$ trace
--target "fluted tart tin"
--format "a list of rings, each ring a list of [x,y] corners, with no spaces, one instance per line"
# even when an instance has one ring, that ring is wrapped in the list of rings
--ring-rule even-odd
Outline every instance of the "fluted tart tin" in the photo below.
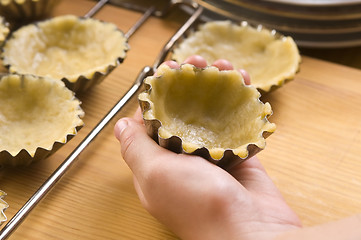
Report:
[[[198,28],[190,32],[173,50],[172,58],[181,64],[188,57],[195,54],[204,57],[210,64],[219,59],[225,59],[231,62],[235,69],[244,69],[249,73],[252,80],[252,85],[263,93],[271,91],[282,86],[286,82],[294,79],[295,75],[299,70],[301,59],[297,45],[291,37],[284,36],[273,30],[269,30],[264,28],[260,25],[256,27],[250,26],[247,22],[235,23],[228,20],[222,21],[212,21],[198,25]]]
[[[0,83],[0,167],[29,165],[31,163],[48,157],[65,144],[74,136],[83,125],[82,117],[84,113],[80,106],[80,101],[74,96],[74,92],[65,87],[64,83],[56,79],[46,78],[30,75],[21,75],[11,74],[1,77]]]
[[[276,126],[268,121],[268,117],[272,114],[270,103],[263,103],[259,100],[260,94],[258,90],[252,86],[245,85],[242,75],[237,70],[220,71],[217,67],[198,68],[189,64],[182,64],[179,70],[162,65],[158,70],[156,76],[147,77],[144,81],[146,90],[138,96],[148,134],[161,146],[178,153],[198,155],[221,167],[227,168],[243,161],[265,148],[266,143],[265,138],[275,131]]]
[[[8,68],[11,73],[25,74],[29,74],[63,80],[67,87],[76,92],[81,92],[85,91],[99,83],[114,69],[123,61],[129,48],[126,37],[123,32],[119,30],[115,24],[110,23],[90,18],[79,17],[72,15],[66,15],[27,25],[13,32],[10,38],[5,42],[2,55],[4,65]]]

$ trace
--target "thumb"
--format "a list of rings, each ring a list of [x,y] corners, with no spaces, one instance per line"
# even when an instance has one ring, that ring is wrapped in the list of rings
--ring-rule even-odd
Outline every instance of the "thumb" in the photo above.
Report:
[[[157,143],[152,140],[147,134],[145,126],[141,123],[132,118],[121,118],[116,124],[114,128],[114,134],[120,143],[121,147],[121,152],[124,159],[135,175],[137,175],[137,172],[141,171],[155,158],[155,156],[159,155],[162,150]]]

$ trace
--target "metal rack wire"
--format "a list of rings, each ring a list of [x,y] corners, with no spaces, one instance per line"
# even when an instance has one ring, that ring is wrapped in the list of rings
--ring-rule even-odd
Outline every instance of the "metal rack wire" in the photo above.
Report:
[[[79,154],[88,147],[91,142],[97,137],[108,124],[134,95],[140,88],[145,77],[152,75],[157,67],[163,62],[174,45],[202,14],[203,8],[191,1],[183,0],[171,0],[164,10],[159,11],[153,7],[149,7],[142,16],[128,31],[125,35],[128,40],[138,28],[152,15],[159,17],[163,16],[176,6],[184,4],[194,9],[194,11],[188,19],[180,28],[169,40],[165,45],[151,66],[146,66],[140,71],[133,84],[129,89],[89,133],[73,151],[59,166],[38,189],[0,231],[0,240],[7,239],[20,225],[30,213],[38,204],[54,187],[68,171],[78,159]],[[101,0],[95,4],[95,6],[83,17],[92,17],[110,0]],[[135,5],[126,7],[132,9],[136,9]]]

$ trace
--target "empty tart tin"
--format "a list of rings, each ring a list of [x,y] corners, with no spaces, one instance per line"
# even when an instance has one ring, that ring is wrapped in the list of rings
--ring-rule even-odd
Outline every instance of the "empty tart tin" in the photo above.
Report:
[[[57,150],[71,139],[83,125],[82,117],[84,113],[80,106],[80,101],[74,96],[74,92],[65,87],[64,83],[58,80],[30,75],[21,75],[12,74],[1,77],[0,83],[0,167],[27,165],[34,161],[46,158]]]
[[[2,56],[4,65],[8,68],[11,73],[29,74],[63,80],[68,88],[76,92],[86,91],[91,87],[99,83],[117,66],[124,60],[128,47],[127,40],[122,31],[119,30],[116,25],[89,18],[78,17],[71,15],[65,15],[25,26],[12,33],[9,39],[4,44]]]
[[[55,6],[59,4],[62,0],[0,0],[0,15],[4,16],[9,22],[20,24],[36,20],[39,20],[50,16]]]
[[[242,75],[237,70],[221,71],[214,67],[209,67],[202,69],[189,64],[184,64],[178,69],[172,69],[162,64],[157,72],[157,76],[147,77],[144,81],[146,90],[138,96],[144,120],[149,135],[161,146],[177,153],[182,153],[198,155],[223,168],[228,168],[245,160],[266,147],[265,138],[275,131],[276,126],[268,121],[268,116],[272,114],[270,103],[263,103],[259,100],[260,94],[255,87],[245,85]]]
[[[212,21],[200,24],[198,29],[192,31],[173,49],[172,58],[181,64],[188,57],[195,54],[204,57],[209,64],[218,59],[225,59],[231,62],[235,69],[244,69],[250,74],[252,85],[263,93],[268,92],[282,86],[285,82],[293,79],[298,71],[301,59],[297,45],[291,37],[287,37],[280,34],[275,31],[271,31],[260,26],[256,27],[252,27],[246,22],[237,24],[228,20],[222,20],[218,21]]]
[[[7,218],[4,212],[5,212],[5,211],[9,206],[3,199],[6,195],[6,193],[0,190],[0,225],[7,220]]]

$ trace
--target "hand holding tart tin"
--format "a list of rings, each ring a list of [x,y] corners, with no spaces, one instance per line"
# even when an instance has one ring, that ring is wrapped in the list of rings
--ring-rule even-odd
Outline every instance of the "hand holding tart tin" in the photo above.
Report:
[[[147,77],[144,82],[147,90],[138,96],[148,134],[162,146],[177,153],[187,153],[201,156],[215,164],[225,168],[232,166],[254,155],[259,151],[265,148],[265,138],[275,131],[275,124],[269,122],[267,118],[273,112],[269,103],[264,104],[259,100],[260,94],[255,87],[245,85],[241,74],[236,70],[220,71],[217,67],[197,68],[189,64],[183,64],[180,69],[173,69],[162,65],[157,72],[157,76]]]
[[[83,125],[82,117],[84,113],[80,106],[80,101],[74,97],[74,93],[65,87],[64,83],[56,79],[38,77],[30,75],[8,75],[0,78],[0,168],[4,166],[14,166],[27,165],[34,161],[42,159],[50,155],[72,138]]]
[[[76,92],[84,91],[103,80],[105,76],[109,73],[124,60],[128,47],[127,40],[123,33],[114,24],[99,21],[95,19],[85,18],[69,15],[65,15],[22,27],[13,33],[10,38],[5,42],[2,56],[4,65],[9,68],[10,73],[29,74],[63,80],[68,88]]]
[[[245,22],[239,25],[228,21],[215,21],[208,22],[200,26],[198,30],[191,33],[173,51],[172,58],[181,64],[188,57],[195,54],[204,57],[209,62],[213,62],[218,59],[224,58],[231,62],[235,69],[244,69],[249,73],[252,80],[252,85],[262,92],[268,92],[283,85],[287,81],[293,79],[298,70],[301,59],[297,46],[292,38],[283,36],[274,31],[270,31],[261,27],[255,28],[251,27]]]

